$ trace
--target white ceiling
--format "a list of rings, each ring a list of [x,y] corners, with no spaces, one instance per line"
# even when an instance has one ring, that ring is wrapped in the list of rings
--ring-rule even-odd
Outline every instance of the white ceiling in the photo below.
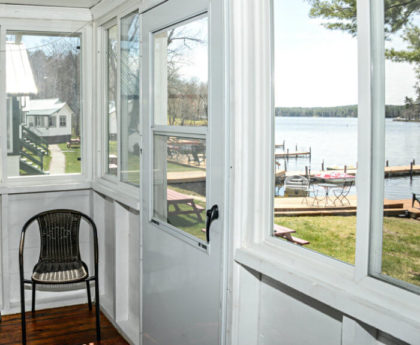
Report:
[[[0,0],[0,4],[26,5],[46,6],[59,7],[65,7],[86,8],[91,8],[103,0]]]

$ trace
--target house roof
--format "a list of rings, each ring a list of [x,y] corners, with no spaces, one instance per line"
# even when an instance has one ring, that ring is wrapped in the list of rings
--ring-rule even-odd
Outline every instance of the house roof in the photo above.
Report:
[[[24,95],[37,94],[38,92],[35,82],[25,45],[22,43],[18,43],[6,42],[6,93],[9,95]]]
[[[30,99],[27,103],[23,110],[28,115],[51,115],[55,113],[64,107],[66,103],[59,102],[58,97],[53,99],[35,99],[37,100]]]

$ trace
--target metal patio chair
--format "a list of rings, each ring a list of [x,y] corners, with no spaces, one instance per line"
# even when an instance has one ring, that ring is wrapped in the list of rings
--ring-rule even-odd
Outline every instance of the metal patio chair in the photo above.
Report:
[[[316,184],[312,183],[310,183],[307,189],[307,193],[303,200],[302,198],[301,204],[302,203],[306,203],[306,205],[311,206],[315,206],[319,207],[321,202],[325,200],[325,194],[319,188],[318,189]]]
[[[20,286],[21,304],[22,344],[26,344],[25,292],[24,284],[32,284],[32,312],[35,312],[35,296],[37,284],[55,285],[70,284],[85,282],[86,284],[89,310],[92,310],[92,306],[90,290],[90,282],[95,281],[96,334],[98,342],[100,339],[100,312],[98,278],[98,247],[97,230],[93,221],[87,216],[77,211],[60,209],[43,212],[38,214],[29,219],[22,228],[19,251]],[[24,245],[26,232],[30,225],[37,220],[40,237],[40,253],[38,261],[35,265],[30,279],[24,279]],[[94,262],[94,275],[89,277],[88,267],[80,258],[79,237],[80,225],[83,218],[91,228],[93,236]]]
[[[416,201],[420,204],[420,194],[418,193],[412,193],[412,208],[414,208],[414,205]]]
[[[333,192],[335,197],[334,202],[335,206],[337,201],[338,202],[343,206],[344,206],[346,201],[349,206],[352,205],[347,197],[349,194],[351,189],[354,184],[354,180],[344,181],[341,188],[334,189]]]

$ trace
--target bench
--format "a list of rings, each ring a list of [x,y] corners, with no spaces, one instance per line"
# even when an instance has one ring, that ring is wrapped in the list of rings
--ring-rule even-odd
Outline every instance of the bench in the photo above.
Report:
[[[204,221],[203,220],[201,214],[204,209],[202,206],[195,204],[193,197],[180,193],[168,188],[167,191],[167,199],[168,215],[191,214],[195,214],[200,222]],[[183,204],[191,207],[191,209],[185,210],[181,210],[179,206]],[[172,212],[169,208],[171,204],[175,208]]]
[[[310,242],[306,240],[293,236],[291,234],[296,232],[297,231],[292,229],[276,224],[274,224],[274,235],[277,237],[281,237],[293,243],[300,245],[305,245],[310,244]]]

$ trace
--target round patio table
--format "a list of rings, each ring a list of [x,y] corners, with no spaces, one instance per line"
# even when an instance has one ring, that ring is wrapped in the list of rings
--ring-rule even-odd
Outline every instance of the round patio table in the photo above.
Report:
[[[324,207],[327,207],[328,203],[329,199],[330,201],[329,194],[330,189],[336,188],[338,187],[337,184],[327,183],[322,183],[317,185],[323,188],[324,188],[325,192],[325,203]]]

